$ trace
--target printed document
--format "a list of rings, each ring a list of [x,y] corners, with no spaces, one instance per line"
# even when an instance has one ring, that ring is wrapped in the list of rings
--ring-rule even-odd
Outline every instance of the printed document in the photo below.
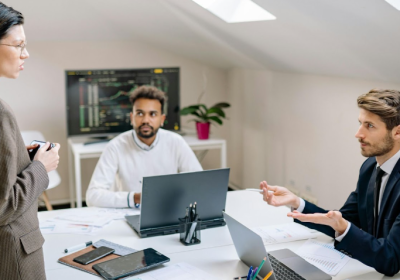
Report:
[[[349,257],[335,249],[334,248],[333,242],[322,242],[315,240],[308,240],[298,249],[296,253],[310,263],[314,265],[328,274],[335,276],[347,263],[350,259]]]
[[[317,231],[310,229],[299,224],[292,222],[294,223],[289,223],[285,224],[269,226],[252,228],[252,230],[262,237],[264,244],[274,244],[278,243],[309,239],[314,238],[321,234]]]

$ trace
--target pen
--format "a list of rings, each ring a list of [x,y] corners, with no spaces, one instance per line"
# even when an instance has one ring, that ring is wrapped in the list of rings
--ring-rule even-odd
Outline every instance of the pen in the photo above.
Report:
[[[92,241],[88,241],[88,242],[76,245],[65,249],[64,252],[67,253],[74,251],[75,251],[86,248],[88,246],[92,245]]]
[[[265,278],[262,279],[264,280],[268,280],[273,273],[272,269],[265,277]]]
[[[189,222],[192,222],[193,217],[192,216],[192,204],[190,204],[189,209]]]
[[[248,188],[244,190],[249,191],[257,192],[262,193],[263,193],[263,190],[261,189]],[[272,190],[268,190],[268,192],[273,193],[273,191]]]
[[[266,260],[266,258],[265,256],[261,263],[253,278],[253,280],[256,279],[259,272],[264,264]]]
[[[250,280],[251,275],[253,270],[253,268],[251,265],[248,273],[247,280]]]

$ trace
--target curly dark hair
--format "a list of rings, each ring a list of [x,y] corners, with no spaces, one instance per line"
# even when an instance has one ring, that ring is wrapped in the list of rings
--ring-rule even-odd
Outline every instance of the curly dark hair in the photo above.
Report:
[[[148,99],[158,100],[161,104],[161,111],[163,114],[164,110],[164,106],[167,100],[167,98],[166,94],[162,91],[153,86],[140,86],[132,92],[129,99],[133,106],[135,102],[135,101],[141,98]]]

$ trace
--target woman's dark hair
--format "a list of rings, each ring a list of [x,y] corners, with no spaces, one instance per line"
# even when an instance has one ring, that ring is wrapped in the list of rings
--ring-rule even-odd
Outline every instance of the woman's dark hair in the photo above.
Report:
[[[5,37],[10,28],[16,25],[20,25],[24,24],[24,18],[22,14],[11,7],[6,6],[6,5],[1,2],[0,3],[0,40],[4,37]]]

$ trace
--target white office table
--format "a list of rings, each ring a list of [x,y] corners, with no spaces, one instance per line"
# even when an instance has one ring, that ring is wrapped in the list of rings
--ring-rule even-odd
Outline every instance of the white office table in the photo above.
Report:
[[[75,200],[76,202],[76,207],[82,207],[82,200],[81,159],[96,158],[100,157],[107,143],[108,142],[100,142],[95,144],[83,145],[90,140],[86,137],[68,138],[68,150],[69,172],[70,203],[71,207],[75,207]],[[226,140],[222,139],[214,139],[200,140],[195,136],[185,135],[183,137],[192,150],[196,151],[200,150],[221,149],[221,168],[226,168],[227,164]]]
[[[249,268],[239,260],[234,247],[227,226],[202,231],[202,244],[191,246],[185,246],[180,243],[178,234],[140,239],[124,220],[119,220],[105,228],[95,236],[72,234],[50,234],[44,235],[45,239],[44,250],[47,280],[55,280],[72,279],[76,280],[85,279],[100,279],[100,278],[70,267],[57,263],[58,259],[64,255],[63,250],[68,247],[91,240],[95,242],[100,239],[104,239],[136,249],[153,248],[168,256],[171,260],[167,265],[183,262],[187,263],[207,272],[217,279],[230,280],[237,276],[246,274]],[[275,208],[267,205],[259,194],[252,192],[240,191],[228,192],[226,212],[246,226],[252,227],[286,223],[293,221],[285,215],[289,210],[285,207]],[[374,270],[353,259],[352,258],[333,280],[365,280],[400,279],[400,274],[393,277],[385,277]],[[295,242],[283,243],[266,246],[267,251],[288,248],[295,251],[306,241],[297,241]],[[54,217],[72,210],[58,210],[47,212],[38,213],[39,221]],[[317,238],[321,240],[333,240],[322,234]]]

